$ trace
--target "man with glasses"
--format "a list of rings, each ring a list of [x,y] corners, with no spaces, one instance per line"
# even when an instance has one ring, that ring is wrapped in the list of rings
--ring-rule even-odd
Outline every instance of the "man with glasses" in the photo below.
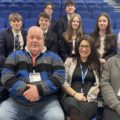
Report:
[[[57,27],[56,24],[57,26],[57,21],[53,18],[52,14],[53,14],[54,7],[52,3],[51,2],[47,2],[44,7],[44,12],[48,14],[50,18],[50,24],[49,29],[56,33],[57,33]]]

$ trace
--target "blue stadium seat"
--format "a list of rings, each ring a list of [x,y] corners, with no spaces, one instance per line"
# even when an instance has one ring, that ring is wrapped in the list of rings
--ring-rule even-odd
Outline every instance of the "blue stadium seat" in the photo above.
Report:
[[[15,11],[21,14],[24,20],[25,19],[30,17],[30,15],[29,11],[21,10],[17,10],[19,11]]]
[[[115,27],[116,29],[120,29],[120,19],[116,19],[115,22]]]
[[[102,11],[94,11],[92,14],[92,18],[95,20],[98,18]]]
[[[35,19],[37,18],[31,18],[29,19],[25,19],[24,24],[24,28],[27,29],[32,26],[35,25],[36,25],[37,20]]]
[[[96,2],[92,1],[94,2],[86,2],[86,4],[85,2],[86,6],[90,7],[88,6],[96,6]]]
[[[115,29],[115,20],[111,18],[110,20],[112,29]]]
[[[16,11],[20,9],[21,9],[21,7],[17,5],[10,5],[6,8],[12,11]]]
[[[6,19],[8,19],[8,17],[11,12],[11,10],[5,10],[0,12],[0,17],[2,17]]]
[[[77,13],[79,13],[82,19],[89,18],[91,18],[91,12],[85,11],[80,11]]]
[[[102,2],[99,0],[97,0],[96,4],[102,7],[103,6],[109,6],[107,2]]]
[[[95,25],[95,20],[93,19],[88,19],[90,18],[86,19],[83,19],[82,22],[83,26],[83,30],[88,29],[94,29]]]
[[[118,34],[120,31],[120,29],[112,29],[113,33],[117,36],[118,36]]]
[[[82,11],[88,11],[88,8],[85,6],[80,6],[82,7],[78,7],[76,10],[77,12]]]
[[[0,4],[0,11],[6,10],[7,9],[6,5],[4,5]]]
[[[102,11],[102,8],[99,6],[92,6],[88,7],[88,8],[90,12],[98,11]]]
[[[107,13],[113,11],[114,10],[113,7],[109,6],[102,6],[102,11],[107,12]]]
[[[46,1],[42,1],[38,2],[39,5],[44,6],[46,3]]]
[[[109,13],[109,14],[112,19],[119,19],[120,17],[120,12],[112,11],[110,12]]]
[[[5,18],[0,18],[0,29],[1,29],[5,28],[6,20]]]
[[[3,5],[4,5],[8,6],[13,4],[13,0],[2,0],[1,3]]]
[[[38,11],[31,11],[30,14],[30,18],[37,18],[42,11],[38,10],[40,11],[36,10]]]
[[[21,11],[22,10],[26,10],[31,11],[29,10],[34,9],[34,6],[24,4],[23,6],[19,7]]]
[[[25,0],[15,0],[13,3],[13,5],[21,6],[25,4],[24,1]]]
[[[34,0],[28,0],[24,1],[26,5],[33,5],[31,6],[37,5],[37,2]]]
[[[53,12],[53,13],[52,17],[56,20],[58,20],[60,17],[60,12]]]
[[[83,31],[84,33],[89,34],[93,33],[93,30],[95,29],[84,28]]]

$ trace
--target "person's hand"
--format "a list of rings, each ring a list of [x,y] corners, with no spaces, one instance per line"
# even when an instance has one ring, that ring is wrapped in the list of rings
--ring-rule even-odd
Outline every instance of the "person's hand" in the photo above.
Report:
[[[101,58],[99,58],[101,64],[103,64],[107,61],[105,59]]]
[[[36,85],[32,85],[28,84],[26,85],[30,88],[23,93],[23,94],[26,99],[30,101],[38,101],[40,98]]]
[[[75,99],[79,101],[83,101],[86,102],[87,100],[87,99],[84,95],[83,93],[79,93],[77,92],[74,96]]]

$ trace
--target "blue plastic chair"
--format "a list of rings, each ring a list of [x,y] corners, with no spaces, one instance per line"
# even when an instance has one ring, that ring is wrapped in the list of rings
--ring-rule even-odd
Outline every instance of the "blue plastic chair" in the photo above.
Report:
[[[92,14],[91,16],[91,12],[85,11],[79,11],[79,13],[82,19],[91,18]]]
[[[94,29],[95,25],[95,20],[93,19],[83,19],[82,22],[83,26],[83,30],[88,29]]]
[[[116,19],[115,22],[115,29],[120,29],[120,19]]]
[[[25,19],[24,24],[24,28],[27,29],[32,26],[35,25],[36,25],[36,18],[31,18],[29,19]]]
[[[112,19],[119,19],[120,17],[120,12],[112,11],[110,12],[109,13],[109,14]]]

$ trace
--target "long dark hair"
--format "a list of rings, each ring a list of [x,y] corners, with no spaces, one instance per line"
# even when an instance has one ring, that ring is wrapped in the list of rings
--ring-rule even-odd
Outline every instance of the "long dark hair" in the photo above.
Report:
[[[84,35],[80,40],[76,46],[75,50],[76,54],[75,58],[77,58],[77,61],[80,62],[81,60],[80,61],[79,47],[82,41],[84,40],[88,42],[90,46],[91,52],[87,60],[87,62],[90,66],[90,68],[96,70],[97,71],[99,76],[100,76],[100,63],[97,50],[96,50],[94,41],[92,37],[88,35]]]
[[[96,22],[96,25],[93,33],[92,34],[93,39],[94,37],[96,48],[99,48],[100,47],[100,43],[99,32],[100,30],[98,26],[98,22],[100,17],[103,16],[108,20],[108,25],[106,29],[106,34],[105,43],[104,43],[106,48],[108,48],[112,45],[114,44],[113,39],[108,39],[112,37],[113,37],[113,31],[112,33],[111,23],[109,15],[105,12],[102,12],[99,16]]]

